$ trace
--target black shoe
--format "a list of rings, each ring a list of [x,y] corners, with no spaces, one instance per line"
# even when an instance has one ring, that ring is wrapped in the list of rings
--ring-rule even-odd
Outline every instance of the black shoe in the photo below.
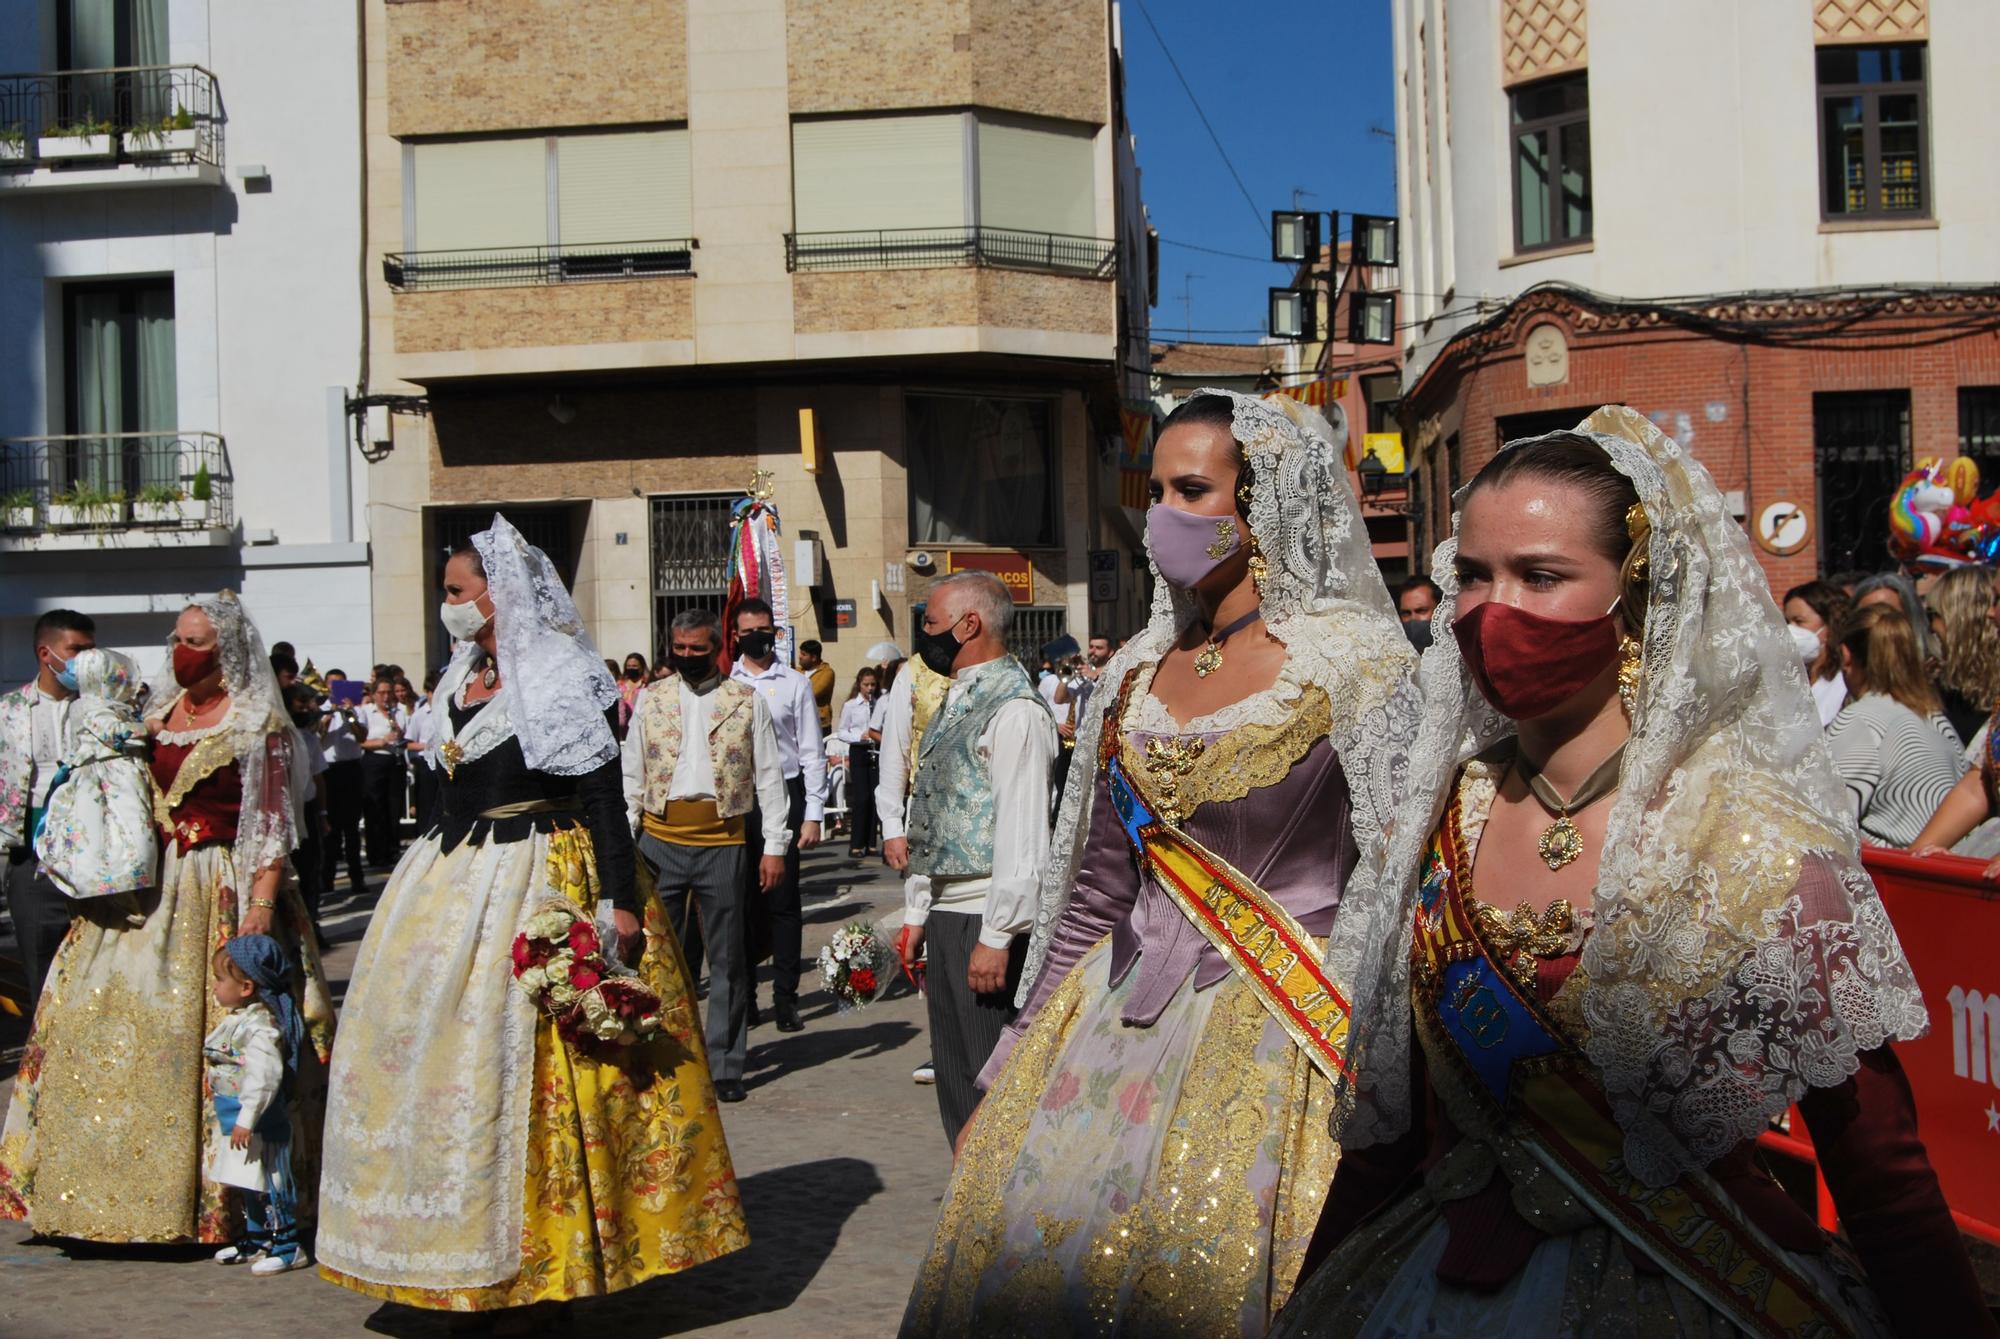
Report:
[[[736,1103],[744,1101],[747,1097],[747,1092],[741,1080],[735,1079],[721,1079],[715,1083],[716,1096],[720,1102]]]
[[[747,1004],[746,1016],[747,1026],[753,1028],[761,1025],[763,1019],[755,997],[753,994]]]
[[[780,996],[774,1000],[774,1008],[777,1031],[785,1033],[795,1033],[803,1030],[803,1024],[800,1018],[796,999],[792,997]]]

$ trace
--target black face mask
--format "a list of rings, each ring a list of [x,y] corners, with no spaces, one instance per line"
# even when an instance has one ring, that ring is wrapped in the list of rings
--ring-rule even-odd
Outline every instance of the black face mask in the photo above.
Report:
[[[636,682],[644,679],[645,671],[643,667],[635,667],[627,666],[623,673],[625,679]]]
[[[1403,623],[1403,629],[1414,648],[1420,653],[1429,649],[1433,642],[1433,634],[1431,624],[1426,620],[1411,620]]]
[[[317,716],[309,714],[291,713],[291,718],[295,726],[301,729],[311,729],[317,726],[318,720]]]
[[[950,677],[957,657],[964,644],[953,635],[954,625],[934,634],[919,626],[913,633],[913,643],[918,656],[927,667],[937,674]]]
[[[717,668],[713,656],[693,656],[669,654],[668,662],[673,671],[691,684],[701,684],[715,674]]]
[[[761,660],[770,655],[775,645],[775,635],[770,629],[757,629],[739,634],[737,647],[740,655],[745,658],[753,660]]]

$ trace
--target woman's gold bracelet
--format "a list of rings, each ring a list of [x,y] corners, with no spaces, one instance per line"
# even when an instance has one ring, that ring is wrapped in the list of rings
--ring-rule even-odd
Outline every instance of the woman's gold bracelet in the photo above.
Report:
[[[254,897],[251,900],[251,907],[269,910],[275,910],[275,903],[274,899]]]

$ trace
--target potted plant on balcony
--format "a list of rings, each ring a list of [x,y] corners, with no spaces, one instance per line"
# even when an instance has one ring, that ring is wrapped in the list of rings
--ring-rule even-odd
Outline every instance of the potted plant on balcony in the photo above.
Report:
[[[125,501],[122,491],[104,489],[85,482],[80,482],[52,498],[48,510],[49,524],[56,529],[105,528],[122,520]]]
[[[136,125],[123,133],[122,142],[125,155],[136,158],[192,155],[198,145],[194,117],[185,106],[177,105],[173,113],[157,121]]]
[[[89,114],[70,122],[52,126],[38,138],[37,150],[39,157],[45,160],[85,160],[111,157],[113,152],[112,126],[106,121]]]
[[[27,157],[26,136],[22,127],[18,124],[7,126],[0,126],[0,164],[24,163]]]
[[[175,484],[157,483],[143,486],[134,500],[132,518],[137,525],[181,526],[198,519],[206,508],[206,504],[191,501],[185,491]]]
[[[0,522],[7,530],[32,530],[36,528],[36,498],[33,488],[20,488],[8,492],[0,501]]]

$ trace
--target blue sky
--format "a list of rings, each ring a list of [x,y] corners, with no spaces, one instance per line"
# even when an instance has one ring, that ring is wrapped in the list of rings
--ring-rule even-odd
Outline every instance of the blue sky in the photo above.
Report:
[[[1192,246],[1249,257],[1269,257],[1269,210],[1292,207],[1294,188],[1313,193],[1300,199],[1300,208],[1392,214],[1395,209],[1393,142],[1369,128],[1393,131],[1390,7],[1379,0],[1255,0],[1225,5],[1208,0],[1122,0],[1129,119],[1138,139],[1143,195],[1161,239],[1160,305],[1152,312],[1154,339],[1179,339],[1182,327],[1193,326],[1196,340],[1252,343],[1264,327],[1268,287],[1288,279],[1285,266],[1188,249]],[[1162,37],[1248,191],[1247,202],[1162,50]]]

